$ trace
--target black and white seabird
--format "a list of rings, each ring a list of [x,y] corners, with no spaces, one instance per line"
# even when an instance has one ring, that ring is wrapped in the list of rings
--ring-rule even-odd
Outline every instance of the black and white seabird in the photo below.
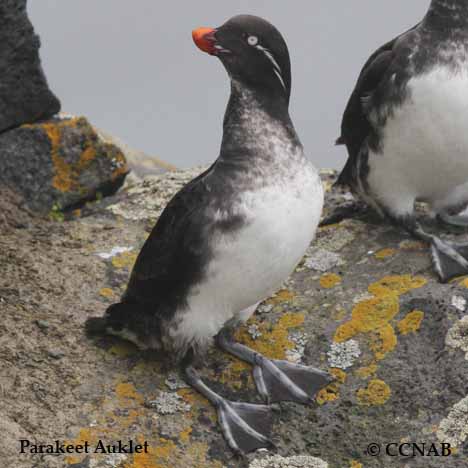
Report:
[[[413,28],[379,48],[366,62],[344,112],[341,136],[336,143],[347,145],[349,158],[336,184],[350,187],[363,201],[394,222],[402,226],[414,236],[431,244],[435,268],[442,282],[468,273],[468,245],[449,243],[425,231],[416,220],[414,208],[415,201],[426,201],[434,214],[447,223],[468,226],[468,220],[448,214],[451,209],[468,203],[468,0],[432,0],[429,10],[423,20]],[[323,224],[334,222],[347,216],[343,212],[335,212]]]
[[[186,185],[168,204],[139,254],[126,291],[120,302],[109,307],[104,317],[88,319],[88,331],[103,331],[132,341],[142,348],[157,349],[177,358],[184,368],[186,380],[217,408],[221,428],[230,447],[237,452],[247,452],[270,445],[269,434],[272,422],[269,403],[286,400],[307,404],[311,402],[315,393],[332,380],[328,374],[312,367],[267,358],[232,339],[232,329],[251,316],[259,302],[271,295],[293,271],[313,239],[320,219],[323,201],[323,189],[317,171],[306,158],[288,113],[291,84],[290,60],[286,44],[278,30],[266,21],[258,17],[244,15],[234,17],[217,29],[201,28],[193,32],[194,41],[200,49],[219,58],[231,78],[231,94],[225,116],[222,144],[219,157],[209,169]],[[214,340],[219,347],[254,366],[253,373],[257,388],[267,405],[230,402],[210,389],[202,382],[193,362]]]

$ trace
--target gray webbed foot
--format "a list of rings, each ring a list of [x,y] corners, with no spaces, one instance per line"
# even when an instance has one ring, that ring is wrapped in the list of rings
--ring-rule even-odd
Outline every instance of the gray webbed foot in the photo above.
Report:
[[[449,213],[443,212],[438,214],[438,218],[443,222],[450,225],[460,227],[468,227],[468,216],[458,215],[450,215]]]
[[[433,264],[441,282],[446,282],[458,276],[462,276],[468,274],[468,244],[457,244],[442,240],[436,235],[426,232],[419,223],[412,218],[398,220],[405,229],[416,237],[431,244],[431,249]]]
[[[334,380],[330,375],[313,367],[296,364],[281,360],[271,360],[244,345],[234,342],[230,336],[228,329],[218,333],[217,340],[218,345],[227,352],[249,363],[254,366],[253,375],[258,391],[268,404],[283,401],[290,401],[309,405],[318,391]]]
[[[436,237],[431,244],[431,250],[434,267],[441,281],[445,283],[458,276],[463,276],[468,274],[468,244],[454,244],[443,241]]]
[[[270,407],[262,405],[244,403],[232,402],[220,396],[205,385],[196,371],[193,367],[189,366],[185,370],[186,381],[195,389],[208,399],[216,408],[221,429],[226,441],[232,450],[240,455],[262,448],[270,448],[274,446],[269,438],[271,431],[273,421],[272,414]]]
[[[253,371],[254,378],[258,391],[268,404],[283,401],[290,401],[303,404],[310,404],[314,401],[314,397],[318,391],[333,381],[333,378],[327,373],[313,367],[296,364],[282,360],[270,360],[259,354],[255,356],[256,364]]]

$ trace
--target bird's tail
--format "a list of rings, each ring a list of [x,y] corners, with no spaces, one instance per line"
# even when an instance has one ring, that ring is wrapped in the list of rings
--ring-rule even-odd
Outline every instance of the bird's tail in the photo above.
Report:
[[[123,303],[116,303],[109,306],[106,310],[104,316],[100,317],[92,317],[87,319],[85,323],[85,330],[88,335],[102,335],[108,332],[109,327],[114,326],[119,323],[123,325],[122,320],[125,316],[129,314],[129,304]]]

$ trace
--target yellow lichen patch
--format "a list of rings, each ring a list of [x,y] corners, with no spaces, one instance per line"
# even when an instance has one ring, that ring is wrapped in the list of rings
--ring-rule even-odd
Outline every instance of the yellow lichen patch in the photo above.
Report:
[[[419,241],[407,240],[400,242],[399,247],[403,250],[409,251],[416,250],[423,250],[427,249],[427,245],[423,242]]]
[[[134,400],[141,404],[144,402],[144,397],[137,391],[132,383],[126,382],[128,383],[118,383],[115,389],[115,391],[119,399],[126,400]]]
[[[324,274],[320,279],[320,286],[325,289],[330,289],[338,285],[342,282],[342,278],[339,275],[331,273],[332,274]]]
[[[363,468],[363,466],[360,462],[353,460],[351,461],[350,462],[350,468]]]
[[[99,292],[99,293],[102,297],[109,298],[109,299],[114,297],[114,291],[110,288],[101,288],[101,289]]]
[[[375,253],[375,257],[380,260],[383,260],[387,258],[391,257],[396,254],[397,251],[394,249],[390,248],[386,248],[386,249],[379,250],[379,251]]]
[[[366,406],[376,406],[385,404],[391,396],[391,390],[387,384],[384,381],[377,379],[370,381],[366,389],[359,389],[357,393],[357,397],[359,404]]]
[[[358,368],[355,372],[357,376],[363,379],[365,379],[372,376],[376,373],[378,368],[376,364],[370,364],[369,366]]]
[[[332,368],[330,371],[331,374],[335,377],[336,381],[342,384],[344,384],[346,381],[347,376],[346,372],[341,369],[336,368]]]
[[[339,398],[339,385],[336,383],[332,383],[320,390],[315,397],[316,401],[319,405],[323,405],[327,403],[335,401]]]
[[[459,282],[460,286],[466,287],[464,288],[468,288],[468,278],[463,279],[460,283]]]
[[[377,330],[385,325],[396,316],[399,310],[399,302],[397,296],[389,295],[390,296],[376,297],[364,300],[359,303],[354,307],[351,320],[340,326],[335,333],[334,341],[339,343],[347,341],[360,333],[366,333]]]
[[[30,127],[37,127],[43,130],[48,137],[51,145],[51,157],[54,169],[54,177],[52,183],[53,187],[59,191],[63,192],[67,192],[75,190],[81,190],[80,175],[96,160],[98,144],[102,144],[98,139],[92,127],[82,118],[74,118],[64,120],[32,125]],[[74,161],[67,161],[61,156],[60,151],[62,140],[63,131],[67,128],[76,128],[79,127],[84,138],[83,149],[78,159]],[[111,175],[112,180],[128,172],[128,168],[124,156],[120,151],[116,151],[112,145],[108,145],[104,152],[112,158],[115,168]]]
[[[247,325],[240,328],[236,334],[236,338],[244,344],[272,359],[285,359],[286,355],[286,351],[294,349],[295,345],[288,337],[290,329],[297,328],[303,325],[305,318],[304,313],[286,313],[279,319],[278,323],[271,328],[271,325],[267,323],[258,323],[254,320],[250,320]],[[260,333],[260,337],[254,340],[248,332],[248,325],[254,323],[257,325]]]
[[[367,378],[375,374],[377,370],[377,362],[383,360],[387,354],[394,350],[397,344],[397,337],[392,322],[399,312],[399,296],[408,292],[413,289],[420,288],[426,284],[427,280],[421,277],[414,277],[410,275],[387,276],[369,286],[368,290],[374,297],[364,299],[355,305],[352,312],[351,319],[338,327],[334,336],[334,342],[343,343],[359,335],[367,335],[369,339],[369,347],[373,354],[372,364],[359,370],[355,373],[362,378]],[[411,325],[415,325],[416,315],[410,318]],[[366,394],[362,389],[359,394],[364,398]]]
[[[220,383],[224,384],[229,385],[235,389],[240,389],[242,386],[241,376],[245,373],[247,376],[247,381],[249,385],[252,381],[251,370],[251,366],[244,362],[233,358],[229,358],[231,362],[226,367],[221,373],[219,379]]]
[[[285,289],[278,291],[272,298],[267,301],[270,304],[276,305],[284,302],[288,302],[294,299],[294,293],[288,290]]]
[[[191,427],[187,427],[186,429],[180,432],[179,437],[181,441],[181,442],[186,443],[190,440],[190,436],[192,432],[192,428]]]
[[[424,312],[416,310],[409,313],[404,319],[399,322],[397,326],[399,331],[402,335],[406,335],[410,333],[414,333],[418,331],[424,318]]]
[[[393,351],[397,344],[397,338],[393,327],[388,323],[384,325],[371,332],[371,339],[370,348],[374,353],[375,359],[379,361],[384,359],[389,352]]]
[[[117,344],[113,345],[109,350],[110,353],[121,358],[125,358],[133,355],[137,353],[138,351],[137,347],[131,343],[130,342],[122,341]]]
[[[424,277],[414,277],[410,275],[396,275],[394,276],[388,276],[377,282],[369,286],[368,291],[376,296],[383,296],[391,294],[400,295],[407,293],[411,290],[419,288],[423,286],[428,282]]]
[[[330,402],[337,400],[339,397],[339,392],[341,385],[345,383],[347,377],[346,372],[340,369],[336,368],[330,369],[330,374],[334,376],[336,380],[330,384],[319,391],[315,397],[316,401],[319,405],[323,405]]]
[[[117,255],[112,258],[112,263],[115,268],[121,269],[125,268],[129,270],[131,270],[132,269],[138,255],[134,252],[124,252],[118,255]]]

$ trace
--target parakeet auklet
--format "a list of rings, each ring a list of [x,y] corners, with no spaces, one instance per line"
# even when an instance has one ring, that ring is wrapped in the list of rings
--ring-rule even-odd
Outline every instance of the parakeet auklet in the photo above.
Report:
[[[423,20],[416,26],[380,48],[366,62],[345,110],[342,123],[342,134],[337,143],[347,145],[349,158],[336,184],[348,186],[368,204],[418,238],[431,244],[435,269],[443,282],[468,272],[468,245],[449,243],[425,231],[415,218],[414,201],[426,201],[434,213],[447,223],[468,225],[468,219],[448,215],[449,209],[468,203],[468,0],[432,0],[429,10]],[[347,215],[338,212],[325,220],[324,224],[337,221]]]
[[[231,79],[231,94],[224,120],[224,129],[220,156],[210,168],[185,186],[168,204],[138,256],[127,289],[120,302],[109,307],[104,317],[88,319],[88,331],[102,330],[132,341],[142,348],[160,349],[177,358],[184,368],[186,380],[216,407],[224,436],[233,451],[246,452],[271,445],[268,437],[272,420],[269,406],[230,402],[212,391],[201,380],[193,365],[193,359],[215,340],[218,347],[254,365],[253,374],[258,391],[267,403],[285,400],[309,404],[316,392],[332,380],[328,374],[314,368],[270,359],[232,340],[232,328],[250,317],[258,304],[276,290],[293,271],[313,239],[322,212],[323,192],[321,181],[313,165],[307,160],[288,113],[291,84],[290,61],[287,46],[277,29],[261,18],[244,15],[234,17],[217,29],[201,28],[193,31],[193,39],[200,49],[220,59]]]

